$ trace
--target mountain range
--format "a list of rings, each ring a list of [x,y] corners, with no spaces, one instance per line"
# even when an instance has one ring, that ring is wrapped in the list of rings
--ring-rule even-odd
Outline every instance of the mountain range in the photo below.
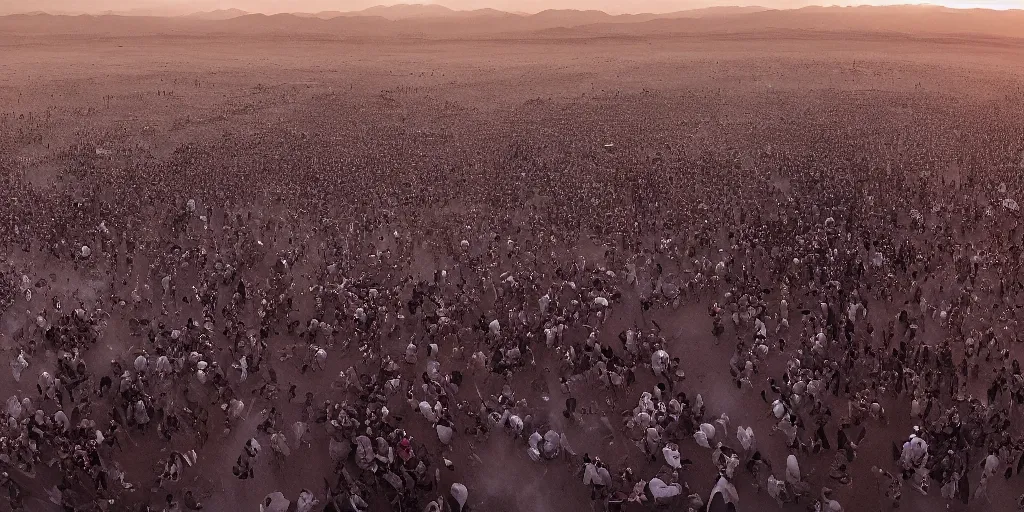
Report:
[[[977,34],[989,36],[1024,38],[1024,10],[951,9],[934,6],[909,6],[807,7],[796,9],[770,9],[763,7],[711,7],[657,14],[611,14],[596,10],[545,10],[532,14],[486,9],[460,10],[439,5],[402,4],[387,6],[374,6],[356,11],[326,11],[265,15],[232,8],[203,11],[171,16],[134,15],[124,12],[90,15],[55,14],[40,12],[0,16],[0,33],[21,34],[96,34],[119,35],[170,34],[284,34],[344,37],[361,36],[472,37],[550,32],[554,30],[562,37],[641,36],[777,30],[883,32],[919,34]]]

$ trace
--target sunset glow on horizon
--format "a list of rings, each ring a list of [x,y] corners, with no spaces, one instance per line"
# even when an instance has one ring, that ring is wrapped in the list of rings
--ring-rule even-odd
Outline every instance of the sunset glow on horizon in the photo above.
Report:
[[[944,7],[954,9],[982,9],[1005,10],[1024,9],[1024,0],[994,1],[982,0],[940,1],[911,1],[877,2],[863,2],[844,4],[837,4],[823,3],[818,5],[828,5],[851,6],[865,5],[876,6],[890,6],[911,5]]]
[[[805,0],[634,0],[628,3],[612,0],[411,0],[405,1],[381,0],[7,0],[0,0],[0,13],[29,12],[70,13],[133,13],[151,12],[172,15],[184,13],[236,9],[251,13],[277,14],[282,13],[312,13],[328,11],[353,12],[377,6],[407,5],[414,4],[443,6],[458,11],[463,11],[489,8],[513,13],[532,14],[547,10],[597,10],[616,15],[646,13],[658,14],[716,7],[756,7],[785,10],[820,6],[827,7],[832,6],[854,8],[858,6],[930,6],[957,9],[978,9],[1009,10],[1024,9],[1024,0],[858,0],[846,2]]]

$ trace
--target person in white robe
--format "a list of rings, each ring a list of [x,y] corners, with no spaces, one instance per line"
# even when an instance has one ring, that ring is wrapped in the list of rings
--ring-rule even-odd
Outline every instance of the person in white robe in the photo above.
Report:
[[[296,501],[296,512],[312,512],[315,506],[319,504],[319,501],[312,492],[306,489],[302,489]]]
[[[682,468],[681,457],[678,447],[675,443],[670,442],[662,449],[662,453],[667,465],[675,470],[679,470]]]
[[[678,483],[669,484],[657,477],[650,480],[649,485],[650,492],[654,497],[655,501],[663,501],[681,495],[683,491],[682,485]]]
[[[928,458],[928,446],[926,442],[915,434],[911,436],[909,440],[903,444],[900,461],[905,470],[912,470],[927,464]]]
[[[539,448],[539,444],[543,438],[540,433],[535,431],[528,439],[528,446],[527,453],[530,459],[535,462],[539,462],[541,459],[541,454]]]
[[[843,512],[843,509],[839,502],[833,499],[831,489],[824,487],[822,490],[818,509],[822,512]]]
[[[169,359],[166,355],[161,355],[157,360],[155,367],[155,371],[159,376],[163,377],[171,373],[173,369]]]
[[[1000,462],[999,457],[994,453],[989,453],[989,455],[984,458],[981,464],[983,471],[983,476],[989,477],[994,476],[997,472],[999,468]]]
[[[37,383],[37,389],[40,395],[48,399],[54,399],[56,390],[56,379],[53,378],[49,372],[44,371],[39,376]]]
[[[451,426],[447,424],[447,421],[441,420],[435,427],[438,437],[442,444],[446,446],[450,445],[453,438],[454,432]]]
[[[797,444],[798,438],[798,429],[790,416],[786,416],[777,425],[776,429],[782,432],[786,436],[787,446],[793,447]]]
[[[420,412],[428,422],[433,425],[437,422],[438,418],[434,410],[427,401],[421,401],[418,406]]]
[[[314,363],[313,367],[317,370],[323,370],[326,368],[327,358],[327,354],[326,350],[322,348],[317,346],[313,346],[315,349],[313,360],[314,358]]]
[[[756,449],[756,443],[753,431],[751,427],[738,427],[736,437],[744,451],[745,455],[748,457],[752,455]]]
[[[16,421],[21,419],[21,416],[24,410],[21,402],[17,396],[10,396],[6,403],[6,411],[9,417],[15,419]]]
[[[774,475],[769,475],[767,482],[766,489],[768,493],[781,507],[786,497],[785,482],[774,477]]]
[[[150,420],[149,414],[143,401],[139,400],[134,403],[134,418],[137,425],[141,428],[148,424]]]
[[[670,356],[666,351],[659,349],[652,354],[651,359],[652,372],[657,376],[661,375],[667,371],[670,361]]]
[[[54,422],[61,426],[61,431],[66,432],[70,430],[71,423],[69,419],[63,410],[57,410],[53,416]]]
[[[149,365],[148,360],[145,354],[143,354],[136,357],[134,361],[134,366],[135,370],[139,373],[143,373],[147,371]]]
[[[297,449],[304,444],[309,445],[309,425],[303,421],[297,421],[292,424],[293,446]]]
[[[656,454],[660,448],[661,440],[661,435],[656,427],[648,427],[645,432],[644,443],[644,447],[645,451],[652,460],[656,460]]]
[[[28,368],[29,364],[25,356],[24,351],[19,351],[19,354],[11,362],[12,375],[16,383],[19,382],[23,371]]]
[[[800,483],[802,479],[799,464],[795,455],[791,454],[787,458],[786,464],[785,481],[791,485],[796,485]]]
[[[270,445],[273,451],[283,458],[287,458],[290,454],[291,450],[287,442],[286,436],[281,432],[275,432],[270,438]]]

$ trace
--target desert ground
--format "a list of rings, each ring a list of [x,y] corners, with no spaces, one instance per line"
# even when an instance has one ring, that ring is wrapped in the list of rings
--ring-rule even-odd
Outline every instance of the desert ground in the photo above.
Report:
[[[609,246],[649,255],[678,277],[694,258],[672,259],[651,249],[664,237],[685,241],[699,227],[714,239],[703,251],[714,262],[720,247],[740,255],[728,234],[754,211],[765,217],[786,215],[785,197],[803,203],[789,214],[808,217],[811,207],[894,211],[890,228],[877,224],[865,238],[924,241],[933,236],[910,226],[910,209],[919,208],[930,219],[958,218],[935,205],[987,204],[999,183],[1017,193],[1024,162],[1024,39],[784,31],[691,36],[526,37],[501,39],[323,38],[216,36],[0,36],[0,252],[10,293],[0,324],[5,359],[12,360],[36,338],[21,381],[3,371],[0,388],[7,395],[39,397],[35,377],[46,368],[53,374],[59,352],[34,331],[37,314],[55,322],[55,299],[72,308],[105,310],[98,336],[80,355],[98,377],[115,358],[127,366],[153,341],[133,331],[129,319],[149,318],[175,329],[204,314],[200,303],[160,298],[161,276],[172,270],[179,296],[201,283],[199,268],[183,266],[181,252],[203,246],[224,254],[230,243],[221,239],[236,212],[261,241],[263,262],[248,267],[246,280],[266,288],[275,254],[309,247],[290,267],[296,296],[289,318],[307,324],[313,313],[311,291],[345,239],[347,279],[382,272],[366,262],[365,253],[393,249],[397,271],[420,281],[479,272],[457,254],[461,239],[485,257],[493,242],[487,237],[553,238],[541,260],[499,254],[487,276],[509,271],[535,273],[539,290],[525,296],[532,307],[547,288],[552,267],[580,261],[614,271],[619,292],[599,330],[600,343],[622,350],[617,335],[628,329],[657,329],[685,374],[674,390],[702,396],[710,419],[727,413],[732,428],[750,425],[778,477],[789,453],[760,392],[784,371],[789,356],[774,350],[759,366],[751,387],[737,387],[729,362],[751,327],[728,325],[722,343],[716,342],[707,309],[731,289],[725,281],[645,309],[653,277],[626,284],[622,257],[609,257]],[[154,427],[126,430],[122,450],[110,452],[135,490],[119,492],[110,510],[162,509],[165,494],[194,490],[209,511],[256,511],[265,494],[279,490],[291,499],[306,487],[324,501],[323,481],[336,479],[323,428],[314,424],[308,441],[277,462],[255,428],[275,406],[287,424],[299,420],[306,391],[317,401],[355,399],[331,385],[346,367],[371,372],[385,353],[399,363],[403,378],[418,382],[427,353],[414,365],[403,362],[410,339],[424,340],[426,331],[411,317],[394,331],[378,335],[377,353],[367,358],[341,334],[326,342],[328,359],[323,370],[302,371],[302,357],[278,358],[305,339],[280,325],[267,338],[282,395],[275,400],[256,396],[259,376],[241,383],[225,361],[229,379],[248,409],[223,433],[223,412],[211,404],[209,441],[200,447],[187,427],[165,442]],[[456,436],[450,447],[441,446],[430,425],[404,402],[402,391],[389,399],[393,426],[405,429],[440,472],[441,489],[463,482],[473,511],[599,510],[582,478],[580,460],[530,461],[525,442],[496,429],[485,437],[463,433],[473,423],[455,411]],[[506,375],[476,370],[442,343],[441,367],[466,372],[458,397],[474,410],[508,384],[539,423],[565,433],[577,453],[602,457],[614,475],[628,465],[641,478],[652,478],[666,462],[648,460],[621,418],[658,380],[640,365],[632,386],[612,390],[587,380],[572,392],[589,412],[566,419],[558,380],[562,353],[544,346],[542,334],[531,363]],[[814,494],[829,485],[846,511],[888,510],[871,466],[896,472],[889,445],[911,433],[910,396],[882,396],[888,424],[869,423],[847,486],[828,477],[835,451],[799,456]],[[31,475],[5,466],[25,492],[27,510],[60,510],[45,493],[62,478],[48,453]],[[717,478],[710,451],[683,437],[680,451],[693,461],[677,477],[705,500]],[[899,273],[882,297],[868,301],[868,318],[880,331],[911,299],[913,280]],[[1024,485],[1017,475],[990,483],[991,501],[951,502],[952,510],[1014,511]],[[960,293],[952,266],[932,266],[927,300],[940,309]],[[956,239],[983,245],[1002,228],[1019,239],[1012,214],[996,209],[998,219],[957,231]],[[196,450],[198,460],[174,484],[158,489],[154,483],[170,450]],[[498,292],[469,280],[480,291],[464,318],[508,319]],[[742,510],[776,510],[779,506],[744,473],[735,478]],[[252,479],[238,480],[230,470],[243,443],[255,435],[264,446]],[[927,497],[904,486],[901,510],[928,512],[948,507],[935,482]],[[125,250],[100,252],[98,221],[139,245],[133,264],[125,264]],[[919,344],[964,340],[931,314],[920,319]],[[767,269],[751,263],[774,305],[782,293]],[[209,219],[171,223],[192,198]],[[993,362],[986,362],[970,393],[984,397]],[[1005,267],[983,269],[979,281],[1015,280]],[[587,339],[589,323],[569,325],[565,344]],[[1003,328],[977,306],[972,329]],[[808,288],[793,285],[792,304],[817,304]],[[109,397],[95,397],[91,414],[105,425]],[[31,301],[15,290],[23,274],[36,284]],[[384,497],[370,494],[371,511],[396,509]],[[191,373],[170,382],[171,396],[190,386]],[[88,511],[95,491],[84,484],[77,498]],[[1011,406],[1013,436],[1020,436],[1020,405]],[[456,345],[481,346],[483,336],[459,336]],[[834,410],[847,410],[847,396],[828,396]],[[91,259],[70,257],[82,244],[93,247]],[[788,337],[797,348],[801,331],[796,315]],[[298,398],[284,402],[285,383],[297,384]],[[981,452],[972,454],[970,478],[976,483]],[[1012,359],[1024,355],[1008,326]],[[983,302],[999,286],[976,285]],[[279,217],[288,231],[263,228]],[[40,401],[40,408],[52,416],[57,403]],[[993,146],[1011,158],[985,158]],[[247,305],[247,326],[260,324]],[[805,510],[808,500],[783,510]],[[135,305],[128,296],[145,289]]]

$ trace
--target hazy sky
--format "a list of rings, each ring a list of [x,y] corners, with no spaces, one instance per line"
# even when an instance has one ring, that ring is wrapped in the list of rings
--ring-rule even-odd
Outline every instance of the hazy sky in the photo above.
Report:
[[[719,5],[757,5],[773,8],[791,8],[827,4],[849,5],[868,4],[878,5],[893,4],[930,3],[960,8],[979,7],[1001,9],[1024,9],[1024,0],[854,0],[850,1],[832,0],[633,0],[626,2],[619,0],[418,0],[409,0],[405,3],[428,3],[444,5],[456,9],[474,9],[486,7],[519,12],[536,12],[547,9],[597,9],[612,13],[639,12],[668,12]],[[236,8],[252,12],[276,13],[281,12],[314,12],[331,10],[346,11],[360,10],[374,5],[403,3],[385,0],[0,0],[0,13],[43,11],[72,13],[113,11],[171,15],[218,9]]]

